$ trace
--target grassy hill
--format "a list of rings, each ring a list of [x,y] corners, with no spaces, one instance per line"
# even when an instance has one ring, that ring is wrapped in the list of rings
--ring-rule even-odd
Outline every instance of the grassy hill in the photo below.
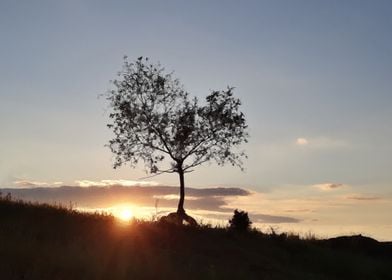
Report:
[[[126,226],[120,224],[111,216],[81,213],[61,207],[34,204],[0,198],[0,279],[185,279],[392,279],[392,245],[361,236],[343,237],[325,240],[308,239],[304,240],[295,235],[281,234],[266,234],[256,231],[240,234],[227,229],[202,226],[196,228],[159,223],[136,221]]]

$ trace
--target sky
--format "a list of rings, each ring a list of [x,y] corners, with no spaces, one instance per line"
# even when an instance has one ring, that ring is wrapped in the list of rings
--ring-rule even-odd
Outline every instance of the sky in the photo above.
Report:
[[[113,135],[105,126],[108,122],[107,103],[99,95],[112,88],[111,82],[122,67],[124,54],[133,59],[143,55],[161,64],[179,78],[189,93],[203,99],[210,91],[234,86],[236,96],[240,98],[249,127],[250,141],[244,147],[249,157],[245,164],[245,172],[229,167],[219,167],[213,164],[200,167],[186,177],[186,185],[194,188],[231,187],[249,190],[252,194],[224,199],[231,208],[241,208],[254,214],[287,216],[302,222],[279,225],[282,229],[334,234],[363,232],[380,239],[392,240],[392,182],[392,149],[390,142],[392,135],[392,81],[390,77],[392,70],[392,3],[388,1],[230,1],[10,1],[1,0],[0,9],[0,187],[7,188],[29,186],[77,186],[102,185],[103,181],[138,181],[147,175],[142,167],[134,169],[128,167],[112,170],[113,157],[106,145]],[[178,178],[172,174],[147,179],[159,185],[178,186]]]

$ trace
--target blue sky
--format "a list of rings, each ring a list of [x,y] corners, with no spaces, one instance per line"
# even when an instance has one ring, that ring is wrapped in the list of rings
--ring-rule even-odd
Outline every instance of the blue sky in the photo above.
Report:
[[[78,180],[94,181],[116,179],[136,180],[146,175],[142,169],[111,170],[112,157],[105,145],[112,135],[106,127],[105,101],[96,97],[110,88],[110,81],[121,68],[123,55],[135,58],[142,55],[161,62],[169,71],[174,70],[190,93],[203,98],[211,90],[235,85],[237,96],[242,100],[251,136],[249,144],[245,146],[249,156],[244,173],[229,167],[221,168],[214,165],[202,167],[187,177],[187,184],[196,187],[219,186],[240,186],[260,193],[283,192],[288,197],[299,192],[304,197],[311,196],[310,188],[324,184],[339,184],[347,186],[347,194],[382,197],[387,200],[391,197],[392,135],[392,78],[392,2],[386,1],[111,1],[0,1],[0,186],[7,187],[20,180],[73,183]],[[161,184],[178,184],[174,174],[153,178]]]

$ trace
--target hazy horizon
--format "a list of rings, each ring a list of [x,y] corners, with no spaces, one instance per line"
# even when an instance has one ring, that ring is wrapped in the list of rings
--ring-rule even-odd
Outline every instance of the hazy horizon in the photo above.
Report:
[[[343,235],[363,234],[382,241],[390,241],[389,227],[377,227],[371,217],[368,206],[377,202],[381,210],[387,211],[388,201],[376,196],[344,195],[340,192],[338,196],[327,196],[319,194],[338,188],[344,188],[348,186],[323,184],[325,185],[307,186],[313,189],[314,196],[310,199],[299,196],[295,200],[292,194],[262,193],[236,187],[227,188],[219,186],[204,188],[197,188],[187,187],[185,207],[189,213],[202,223],[210,223],[214,225],[225,226],[233,214],[234,209],[244,210],[248,212],[254,227],[269,233],[272,228],[277,232],[293,232],[304,236],[312,234],[320,238],[328,238]],[[109,213],[121,219],[124,211],[130,212],[128,220],[135,217],[146,220],[153,220],[176,210],[179,196],[179,186],[164,186],[152,181],[103,180],[99,182],[89,181],[80,181],[75,185],[70,186],[52,185],[41,182],[34,182],[20,181],[11,188],[1,188],[3,196],[10,192],[13,198],[27,201],[60,205],[81,211]],[[363,220],[363,226],[356,225],[357,220],[352,221],[352,211],[356,211]],[[328,207],[321,207],[322,203],[328,204]],[[344,224],[337,223],[336,220],[344,221]],[[361,209],[357,202],[361,202]],[[331,211],[331,206],[336,211]]]

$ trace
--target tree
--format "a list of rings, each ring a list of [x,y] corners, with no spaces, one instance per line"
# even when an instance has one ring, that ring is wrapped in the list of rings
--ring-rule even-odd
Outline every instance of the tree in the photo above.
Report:
[[[107,125],[114,131],[114,138],[109,141],[109,146],[115,157],[114,169],[128,162],[133,168],[140,162],[144,163],[147,171],[153,174],[170,173],[178,173],[180,184],[180,196],[177,213],[181,223],[189,217],[184,211],[185,188],[184,175],[195,167],[209,161],[213,161],[220,165],[229,163],[242,169],[242,159],[246,156],[244,152],[237,149],[239,145],[247,141],[248,135],[246,122],[243,114],[239,109],[241,101],[233,96],[233,88],[229,87],[225,90],[213,91],[206,97],[205,104],[201,105],[196,97],[191,98],[177,79],[172,77],[172,73],[166,73],[164,68],[159,64],[151,64],[148,58],[140,57],[132,63],[125,56],[123,68],[118,74],[119,78],[113,81],[114,89],[108,91],[106,98],[109,102],[111,124]],[[161,168],[166,159],[170,159],[170,168]]]
[[[235,211],[234,209],[234,214],[232,218],[232,219],[229,220],[230,229],[235,230],[240,232],[244,232],[249,230],[252,223],[250,220],[247,212],[236,209]]]

